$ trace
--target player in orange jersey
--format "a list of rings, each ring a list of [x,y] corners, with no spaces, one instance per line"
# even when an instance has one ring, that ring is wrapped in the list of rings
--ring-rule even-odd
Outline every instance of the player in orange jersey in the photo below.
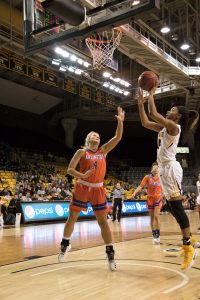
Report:
[[[61,244],[61,249],[58,258],[59,262],[63,261],[67,252],[71,249],[70,240],[71,235],[74,229],[74,225],[78,218],[80,211],[87,211],[87,202],[90,202],[96,217],[101,230],[101,234],[106,246],[106,251],[110,268],[113,272],[116,268],[116,264],[114,260],[114,252],[111,232],[107,220],[108,208],[103,185],[103,181],[106,171],[106,155],[118,144],[122,137],[123,130],[124,112],[121,107],[118,107],[118,114],[115,116],[118,122],[115,136],[105,144],[99,148],[100,140],[99,134],[93,131],[88,134],[85,141],[85,148],[77,151],[68,166],[68,174],[75,177],[77,179],[75,184],[73,198],[70,205],[69,217],[65,225],[63,238]],[[75,170],[79,163],[80,169],[79,171]]]
[[[137,193],[141,191],[143,187],[147,186],[147,207],[150,215],[152,234],[152,240],[153,244],[160,244],[160,222],[159,217],[160,211],[162,207],[162,199],[163,197],[161,184],[159,180],[158,173],[158,167],[157,163],[153,163],[151,173],[147,175],[145,175],[140,184],[136,189],[131,197],[135,197]]]

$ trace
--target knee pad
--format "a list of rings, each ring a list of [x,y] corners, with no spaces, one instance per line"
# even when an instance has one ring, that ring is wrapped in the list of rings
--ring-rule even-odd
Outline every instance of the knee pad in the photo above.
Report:
[[[178,200],[176,201],[168,201],[168,206],[170,207],[170,211],[177,221],[180,226],[181,229],[184,229],[189,227],[189,220],[186,214],[182,204],[182,201]]]

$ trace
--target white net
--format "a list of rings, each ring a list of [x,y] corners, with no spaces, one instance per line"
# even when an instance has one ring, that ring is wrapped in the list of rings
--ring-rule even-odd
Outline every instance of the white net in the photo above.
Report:
[[[110,31],[105,31],[88,38],[86,38],[86,44],[90,51],[93,58],[93,68],[99,70],[106,67],[110,67],[112,64],[113,60],[113,56],[115,49],[119,46],[120,40],[121,42],[122,33],[119,28],[114,28]]]

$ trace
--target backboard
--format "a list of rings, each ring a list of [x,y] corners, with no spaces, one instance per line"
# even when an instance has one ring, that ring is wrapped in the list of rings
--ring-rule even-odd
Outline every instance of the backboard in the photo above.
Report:
[[[142,17],[143,14],[155,10],[159,9],[160,1],[158,0],[142,0],[138,1],[130,0],[89,0],[75,1],[85,13],[85,17],[83,22],[77,26],[74,26],[67,23],[66,17],[64,21],[60,16],[54,14],[50,8],[49,4],[58,2],[61,3],[70,3],[70,0],[44,0],[46,1],[39,0],[24,0],[24,49],[26,53],[31,53],[38,52],[43,48],[52,47],[56,45],[71,44],[77,46],[81,42],[84,54],[89,54],[84,42],[85,38],[93,34],[101,32],[110,28],[117,27],[123,24],[129,23],[132,19]],[[64,16],[66,13],[62,11],[61,15]],[[44,6],[47,1],[48,5]]]

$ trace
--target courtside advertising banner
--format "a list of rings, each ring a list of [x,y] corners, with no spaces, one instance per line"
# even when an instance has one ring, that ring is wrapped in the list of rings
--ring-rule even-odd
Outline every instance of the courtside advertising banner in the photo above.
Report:
[[[26,222],[30,222],[46,220],[67,219],[67,218],[69,214],[69,202],[61,202],[47,203],[49,202],[41,203],[32,203],[28,202],[30,203],[21,203],[22,211],[24,217],[24,221]],[[146,203],[145,201],[131,202],[133,201],[129,202],[124,202],[123,205],[122,210],[122,214],[140,213],[144,213],[147,212]],[[80,213],[80,217],[94,216],[94,212],[89,202],[87,211],[81,211]],[[112,203],[108,203],[109,206]]]

